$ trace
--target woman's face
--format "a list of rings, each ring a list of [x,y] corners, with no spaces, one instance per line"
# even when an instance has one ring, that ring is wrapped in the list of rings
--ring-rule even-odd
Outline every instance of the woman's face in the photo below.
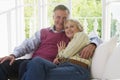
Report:
[[[79,32],[81,30],[77,27],[76,23],[68,21],[65,25],[64,27],[65,33],[68,38],[72,39],[75,33]]]

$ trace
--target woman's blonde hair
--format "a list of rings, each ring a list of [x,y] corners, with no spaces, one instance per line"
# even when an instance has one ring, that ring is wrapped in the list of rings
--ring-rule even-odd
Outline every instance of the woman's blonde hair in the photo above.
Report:
[[[72,22],[76,24],[76,25],[80,30],[81,31],[85,30],[83,28],[83,27],[79,21],[74,19],[67,19],[64,23],[64,25],[65,27],[68,22]]]

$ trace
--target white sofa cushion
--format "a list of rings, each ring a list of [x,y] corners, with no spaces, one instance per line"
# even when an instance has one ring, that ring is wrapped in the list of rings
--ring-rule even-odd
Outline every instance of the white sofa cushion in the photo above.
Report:
[[[116,80],[120,79],[120,45],[116,47],[114,51],[111,55],[110,58],[109,58],[107,63],[105,69],[103,76],[103,79],[105,80],[108,79],[106,80],[111,80],[111,79],[113,80],[116,79],[114,80],[118,79]]]
[[[112,38],[108,41],[106,42],[104,42],[96,48],[93,58],[92,57],[91,71],[92,78],[99,79],[101,79],[103,75],[104,69],[105,66],[109,57],[113,51],[117,43],[117,37],[116,36]]]

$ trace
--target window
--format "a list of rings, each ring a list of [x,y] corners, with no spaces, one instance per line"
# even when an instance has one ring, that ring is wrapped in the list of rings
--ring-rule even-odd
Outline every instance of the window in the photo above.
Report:
[[[0,40],[0,41],[2,45],[0,46],[0,50],[4,50],[0,53],[11,53],[12,50],[13,52],[14,47],[20,44],[26,38],[28,38],[32,36],[35,32],[41,28],[46,27],[47,27],[51,26],[53,22],[52,19],[52,15],[53,9],[56,5],[61,4],[62,4],[66,5],[69,9],[71,13],[71,17],[77,19],[84,25],[85,29],[85,31],[89,33],[90,32],[93,30],[98,32],[98,33],[101,38],[102,18],[102,11],[101,0],[0,0],[0,20],[2,23],[2,29],[0,29],[0,37],[4,38],[2,39],[4,40]],[[1,56],[5,55],[7,54],[4,54]],[[5,36],[2,35],[5,34]],[[3,46],[4,44],[4,48]],[[6,43],[3,43],[4,42]]]
[[[0,20],[1,24],[0,35],[1,39],[0,40],[0,48],[1,52],[0,57],[6,55],[8,55],[8,53],[12,53],[13,49],[15,46],[20,44],[22,40],[23,41],[25,39],[24,34],[25,34],[24,31],[24,22],[23,9],[22,4],[23,6],[22,2],[23,4],[22,0],[0,0]]]
[[[26,29],[25,27],[26,37],[28,38],[35,32],[41,28],[46,27],[48,27],[52,25],[53,21],[52,17],[53,15],[52,13],[55,6],[59,4],[63,4],[67,6],[69,9],[71,13],[71,17],[72,17],[79,20],[84,26],[85,27],[85,31],[89,33],[90,32],[93,30],[98,30],[95,32],[99,32],[98,33],[101,38],[102,19],[101,21],[102,17],[101,18],[102,14],[102,7],[101,0],[24,0],[24,4],[25,6],[24,11],[25,21],[25,25]]]
[[[97,31],[99,36],[101,37],[102,33],[101,34],[102,22],[102,5],[101,0],[48,0],[48,16],[50,17],[47,17],[51,19],[49,20],[52,21],[52,11],[55,6],[59,4],[63,4],[67,6],[69,9],[71,13],[71,17],[77,19],[83,24],[85,28],[84,28],[87,33],[88,31],[88,33],[94,30],[95,30],[95,33],[97,29]],[[53,22],[49,22],[51,23]]]
[[[110,15],[111,13],[111,37],[115,35],[116,34],[119,34],[120,30],[120,2],[112,2],[110,5],[111,10]],[[116,33],[116,32],[117,32],[118,33]]]
[[[103,12],[104,17],[103,15],[104,19],[103,17],[103,22],[104,24],[103,25],[105,30],[102,32],[106,35],[103,36],[105,40],[108,40],[113,36],[117,34],[120,34],[120,14],[119,16],[120,12],[120,7],[119,9],[120,5],[120,1],[118,0],[107,0],[102,2],[105,2],[103,3],[104,5],[102,6],[105,6]]]

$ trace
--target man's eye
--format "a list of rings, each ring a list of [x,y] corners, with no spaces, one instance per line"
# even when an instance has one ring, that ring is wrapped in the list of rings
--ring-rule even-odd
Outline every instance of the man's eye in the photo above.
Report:
[[[63,28],[65,29],[69,28],[67,27]]]
[[[69,26],[72,28],[74,26]]]
[[[65,20],[68,18],[65,18],[67,17],[63,18]]]

